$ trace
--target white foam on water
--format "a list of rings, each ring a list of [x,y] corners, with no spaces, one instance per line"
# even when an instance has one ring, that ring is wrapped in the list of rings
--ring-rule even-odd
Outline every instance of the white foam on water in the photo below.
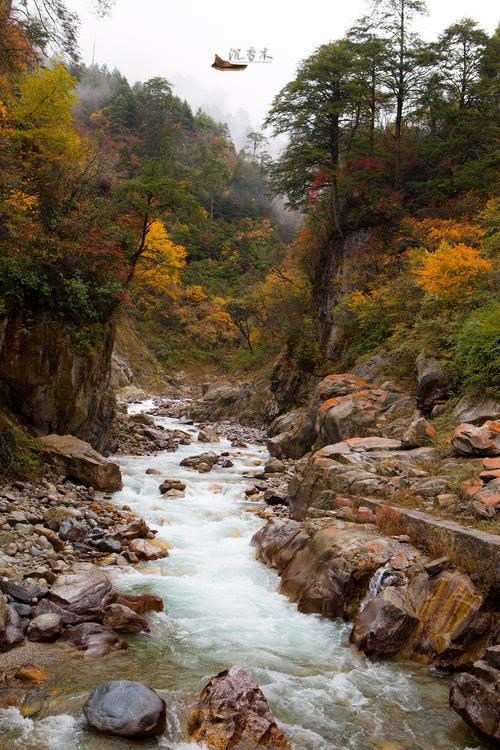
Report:
[[[0,709],[0,734],[9,734],[9,744],[0,746],[14,750],[67,750],[70,746],[76,749],[80,746],[78,736],[78,727],[76,719],[72,716],[66,714],[52,715],[36,721],[28,717],[24,717],[17,708],[10,708]]]

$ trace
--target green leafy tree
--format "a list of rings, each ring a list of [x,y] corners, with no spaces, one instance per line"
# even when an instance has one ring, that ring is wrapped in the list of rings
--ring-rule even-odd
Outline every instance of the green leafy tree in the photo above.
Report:
[[[373,153],[375,141],[375,131],[379,114],[387,100],[387,94],[382,90],[384,66],[387,55],[387,41],[377,35],[374,21],[365,15],[357,21],[347,34],[347,38],[352,46],[353,57],[355,65],[355,75],[359,82],[359,91],[360,95],[359,106],[360,115],[366,113],[369,138],[369,151]]]
[[[249,131],[246,137],[247,143],[251,146],[252,150],[252,158],[255,160],[257,157],[257,150],[262,148],[266,143],[267,145],[268,140],[263,134],[257,131]]]
[[[471,19],[465,18],[447,28],[440,37],[438,44],[439,54],[439,68],[442,78],[444,89],[450,102],[457,104],[460,110],[473,106],[478,96],[483,59],[488,40],[486,33],[479,28],[476,22]]]
[[[339,174],[341,161],[352,148],[360,124],[359,111],[359,81],[356,77],[351,46],[345,39],[321,47],[300,65],[296,77],[275,98],[265,124],[273,129],[275,135],[288,134],[289,143],[270,172],[272,184],[277,192],[287,197],[289,206],[293,208],[305,208],[311,190],[318,184],[318,177],[329,190],[331,211],[336,232],[342,237]]]
[[[421,83],[424,68],[429,62],[424,53],[424,46],[419,36],[412,31],[411,26],[414,16],[426,12],[425,0],[374,0],[374,9],[380,31],[387,41],[385,49],[384,83],[394,103],[395,113],[394,129],[396,142],[395,165],[395,180],[398,187],[401,182],[401,142],[403,123],[406,112]]]

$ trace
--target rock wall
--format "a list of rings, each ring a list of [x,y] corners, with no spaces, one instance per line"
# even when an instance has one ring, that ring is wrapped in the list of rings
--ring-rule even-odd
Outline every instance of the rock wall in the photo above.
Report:
[[[9,313],[0,323],[0,402],[37,434],[44,435],[51,433],[72,434],[91,443],[94,447],[100,450],[104,447],[106,433],[115,411],[115,402],[110,386],[110,367],[114,338],[114,326],[110,323],[101,337],[96,339],[88,350],[78,351],[74,346],[69,333],[46,311],[34,313],[26,309],[20,309]]]
[[[486,648],[496,642],[500,619],[493,602],[482,594],[467,574],[451,568],[448,558],[431,560],[403,536],[387,537],[371,524],[356,524],[328,519],[300,523],[296,521],[273,519],[254,536],[252,543],[257,548],[257,558],[276,570],[282,579],[280,591],[296,602],[300,611],[353,620],[351,642],[368,655],[380,657],[398,656],[450,668],[461,667],[481,658]]]
[[[349,232],[341,241],[337,236],[325,241],[323,251],[318,257],[313,281],[312,300],[319,340],[327,358],[331,360],[338,359],[344,352],[348,344],[346,333],[336,320],[333,311],[336,305],[342,300],[343,296],[359,286],[360,277],[368,278],[375,268],[370,255],[370,246],[374,231],[369,228],[362,228],[355,231]]]

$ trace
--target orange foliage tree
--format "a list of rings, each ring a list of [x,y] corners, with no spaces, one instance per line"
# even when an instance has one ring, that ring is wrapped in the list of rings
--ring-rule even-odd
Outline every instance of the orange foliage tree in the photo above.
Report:
[[[462,243],[452,246],[443,241],[435,252],[425,251],[421,265],[417,266],[414,271],[417,283],[424,291],[442,301],[457,301],[470,292],[479,276],[491,268],[491,262],[482,256],[478,250]]]

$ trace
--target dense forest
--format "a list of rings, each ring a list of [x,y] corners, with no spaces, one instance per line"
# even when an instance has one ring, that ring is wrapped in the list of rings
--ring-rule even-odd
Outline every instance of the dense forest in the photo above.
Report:
[[[498,31],[491,38],[470,19],[459,20],[427,44],[413,30],[414,17],[426,10],[421,0],[378,0],[371,15],[359,19],[342,39],[324,44],[298,66],[296,77],[276,96],[266,121],[267,134],[285,135],[288,143],[274,162],[268,157],[262,132],[249,133],[248,148],[237,154],[227,128],[176,96],[166,78],[131,84],[116,70],[80,64],[76,47],[76,21],[60,3],[47,2],[44,9],[2,2],[0,64],[0,213],[1,219],[0,296],[3,309],[47,310],[70,334],[76,348],[94,347],[108,321],[128,319],[161,363],[173,372],[181,365],[204,363],[237,373],[268,367],[283,348],[305,370],[345,367],[383,351],[387,371],[404,380],[411,377],[416,355],[433,354],[444,361],[458,388],[498,388],[498,204],[494,197],[498,171],[495,148],[498,131]],[[302,215],[303,224],[295,239],[273,205],[273,195],[286,200],[289,209]]]

